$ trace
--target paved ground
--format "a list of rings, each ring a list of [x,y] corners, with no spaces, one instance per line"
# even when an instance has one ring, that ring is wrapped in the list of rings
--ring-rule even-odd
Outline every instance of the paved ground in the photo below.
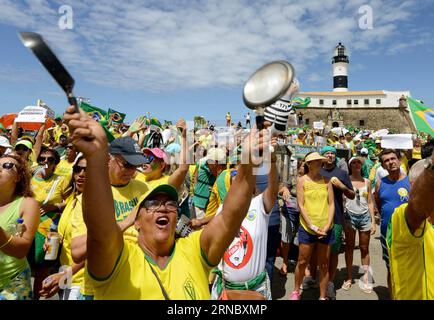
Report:
[[[387,275],[385,265],[381,255],[381,250],[379,226],[377,224],[377,231],[375,235],[371,237],[370,246],[370,252],[371,264],[374,281],[372,293],[368,294],[361,291],[357,283],[353,283],[352,287],[347,291],[341,289],[342,284],[345,280],[346,274],[345,258],[343,253],[339,255],[339,260],[338,269],[334,283],[336,291],[337,300],[382,300],[389,299],[389,295],[387,287]],[[272,291],[273,299],[283,300],[287,300],[294,287],[294,271],[295,265],[291,264],[286,277],[279,274],[279,270],[281,266],[282,260],[279,256],[276,261],[273,278],[273,289]],[[357,247],[358,243],[358,235],[356,238],[356,248],[354,252],[353,265],[353,278],[357,281],[364,275],[358,271],[361,264],[360,257],[360,252]],[[309,289],[302,292],[302,299],[310,300],[319,298],[319,289]]]

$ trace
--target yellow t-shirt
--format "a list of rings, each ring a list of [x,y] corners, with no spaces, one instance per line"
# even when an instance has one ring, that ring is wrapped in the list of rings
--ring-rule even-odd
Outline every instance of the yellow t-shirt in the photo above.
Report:
[[[408,160],[406,156],[404,154],[401,158],[401,168],[406,172],[404,173],[408,174]]]
[[[304,206],[306,210],[310,220],[312,224],[321,228],[326,227],[328,220],[328,192],[327,185],[324,181],[318,182],[304,180]],[[300,222],[306,231],[311,234],[317,234],[309,228],[307,224],[300,214]]]
[[[210,295],[208,281],[210,270],[214,267],[209,264],[200,246],[200,236],[202,231],[197,231],[184,238],[180,238],[175,241],[175,245],[169,261],[167,265],[164,269],[160,269],[150,258],[145,255],[139,245],[125,242],[122,252],[112,273],[109,278],[103,281],[98,281],[91,276],[94,285],[95,295],[95,300],[160,300],[164,299],[160,286],[155,276],[151,270],[151,265],[159,277],[166,292],[171,300],[210,300]]]
[[[113,186],[111,187],[113,195],[115,211],[115,217],[117,222],[120,222],[126,219],[137,204],[139,199],[142,194],[146,193],[149,188],[146,183],[133,179],[125,186],[119,187]],[[137,244],[137,238],[138,234],[136,229],[132,226],[124,231],[124,239],[132,242]]]
[[[406,203],[395,209],[388,226],[387,235],[387,244],[389,253],[392,288],[393,296],[395,300],[434,300],[434,227],[427,219],[414,234],[411,234],[406,221],[405,212],[408,204]]]
[[[208,204],[206,208],[205,215],[207,217],[212,216],[216,214],[218,208],[222,202],[221,194],[226,195],[229,190],[231,183],[231,175],[232,169],[227,169],[222,171],[216,180],[212,188]]]
[[[162,184],[168,184],[169,178],[169,176],[165,175],[164,174],[161,178],[153,180],[148,180],[145,174],[144,174],[140,172],[136,175],[135,179],[144,183],[148,186],[148,188],[152,190],[153,189]]]
[[[73,163],[68,162],[65,158],[64,160],[61,160],[58,165],[57,165],[55,170],[55,174],[61,175],[66,177],[67,180],[70,180],[72,176],[72,171]]]
[[[58,228],[58,232],[63,240],[61,252],[60,257],[60,264],[63,266],[72,266],[74,262],[73,262],[71,250],[72,228],[72,221],[75,209],[81,211],[81,194],[79,202],[73,193],[67,200],[66,203],[67,203],[59,221]],[[82,268],[74,274],[72,278],[72,285],[81,286],[83,280],[84,272],[84,268]]]
[[[82,204],[82,195],[77,196],[77,203],[72,213],[71,222],[71,239],[75,238],[80,236],[87,235],[87,228],[85,224],[83,219]],[[84,272],[85,268],[83,268],[83,275],[81,279],[80,288],[80,293],[84,295],[88,295],[90,296],[94,294],[92,283],[87,272]]]
[[[53,131],[54,138],[56,142],[58,142],[60,137],[63,133],[61,127],[62,126],[55,125]]]
[[[44,202],[49,194],[52,187],[56,180],[58,180],[57,186],[55,187],[54,191],[47,202],[47,204],[61,203],[66,197],[69,188],[69,180],[62,176],[56,175],[58,174],[53,174],[49,179],[45,180],[42,179],[37,176],[33,176],[31,180],[31,188],[34,193],[36,199],[40,204],[44,203]]]

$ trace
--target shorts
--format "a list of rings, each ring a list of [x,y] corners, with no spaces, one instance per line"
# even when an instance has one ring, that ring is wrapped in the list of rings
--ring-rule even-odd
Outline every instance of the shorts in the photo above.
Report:
[[[282,236],[281,241],[288,244],[292,242],[295,237],[299,224],[299,215],[295,216],[294,214],[285,215],[281,214],[281,217],[280,232]]]
[[[26,267],[19,275],[12,279],[9,283],[4,286],[0,288],[0,300],[33,300],[31,281],[31,272],[29,267]]]
[[[333,235],[332,230],[329,230],[326,237],[320,238],[318,237],[320,236],[311,234],[304,229],[302,225],[300,225],[298,229],[298,239],[299,243],[306,244],[311,244],[320,243],[328,245],[331,245],[333,242]]]
[[[331,254],[335,254],[335,255],[339,254],[341,249],[342,243],[342,238],[343,228],[342,224],[334,224],[332,231],[333,231],[334,238],[334,242],[331,247]]]
[[[346,211],[344,215],[345,221],[347,226],[351,227],[352,229],[357,230],[363,232],[370,231],[371,225],[371,218],[369,214],[369,212],[364,214],[355,214],[348,211]]]

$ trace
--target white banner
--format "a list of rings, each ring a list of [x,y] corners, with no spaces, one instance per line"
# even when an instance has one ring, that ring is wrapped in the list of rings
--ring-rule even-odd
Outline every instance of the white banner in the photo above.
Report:
[[[44,123],[47,112],[47,109],[37,106],[27,106],[20,112],[15,120],[15,122],[21,123],[23,122]]]
[[[405,150],[409,149],[413,149],[413,145],[412,134],[393,134],[389,135],[386,135],[382,136],[381,141],[381,148],[400,149]]]

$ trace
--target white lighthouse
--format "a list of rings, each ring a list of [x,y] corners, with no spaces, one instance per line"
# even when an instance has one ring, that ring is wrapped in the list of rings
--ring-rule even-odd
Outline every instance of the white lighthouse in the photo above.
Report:
[[[339,41],[339,44],[335,47],[334,54],[332,61],[333,69],[333,92],[348,92],[348,69],[349,61],[346,49]]]

